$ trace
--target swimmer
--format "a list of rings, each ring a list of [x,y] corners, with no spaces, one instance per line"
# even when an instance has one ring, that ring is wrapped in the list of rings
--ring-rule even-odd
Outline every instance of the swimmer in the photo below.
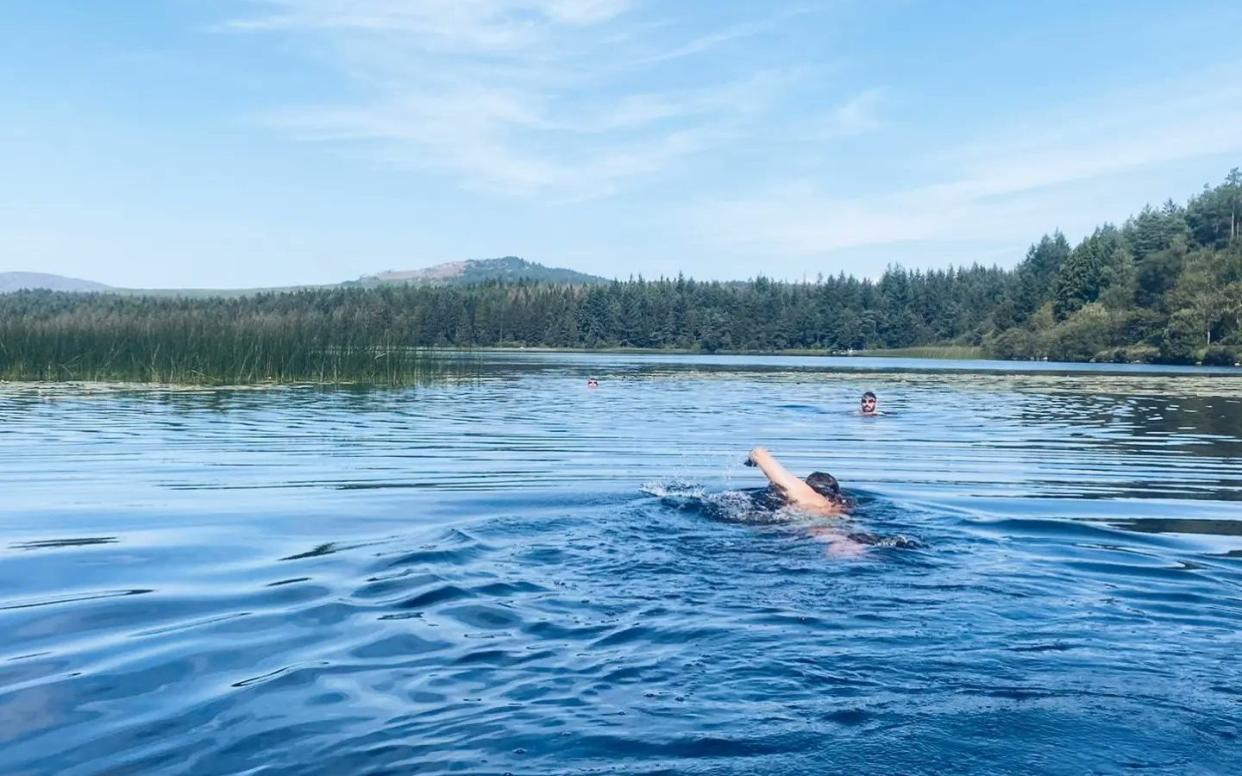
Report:
[[[845,499],[841,495],[839,483],[832,475],[822,472],[814,472],[804,481],[791,473],[765,448],[757,447],[751,451],[745,464],[759,467],[785,504],[809,513],[826,516],[839,516],[845,513]]]
[[[599,387],[598,379],[593,378],[588,378],[587,383],[587,389],[594,389]]]
[[[868,391],[862,395],[860,410],[860,414],[866,416],[881,414],[877,408],[877,398],[875,393]]]

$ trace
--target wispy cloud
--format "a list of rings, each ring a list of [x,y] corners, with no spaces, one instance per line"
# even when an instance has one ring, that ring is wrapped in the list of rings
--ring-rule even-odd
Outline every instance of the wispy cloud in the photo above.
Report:
[[[728,43],[756,36],[774,29],[800,15],[804,12],[800,7],[785,9],[770,9],[758,19],[733,25],[693,37],[686,41],[660,50],[641,55],[624,64],[629,67],[638,67],[656,64],[704,53]]]
[[[761,18],[679,38],[668,24],[659,36],[637,34],[652,27],[651,19],[634,19],[632,0],[257,0],[254,14],[228,23],[231,30],[311,36],[324,41],[360,96],[350,103],[275,107],[268,120],[302,138],[344,144],[363,149],[386,164],[445,172],[465,188],[566,199],[608,196],[629,180],[658,173],[756,128],[758,120],[790,87],[797,76],[776,67],[750,72],[738,67],[722,74],[707,67],[696,81],[663,87],[658,69],[671,60],[684,60],[770,29],[773,18]],[[860,131],[868,124],[869,104],[848,105],[829,120],[847,131]]]
[[[890,97],[888,90],[879,88],[868,88],[860,91],[833,105],[818,108],[807,106],[808,118],[793,122],[783,136],[790,141],[821,144],[875,132],[885,127],[883,112]]]
[[[824,139],[861,134],[875,130],[882,126],[880,111],[886,93],[880,89],[868,89],[851,98],[847,101],[831,110],[818,126],[818,136]]]
[[[524,130],[536,136],[550,133],[563,137],[592,129],[586,125],[568,125],[548,117],[521,94],[486,89],[462,90],[447,94],[407,95],[401,100],[354,109],[303,111],[273,119],[306,139],[365,144],[375,156],[402,168],[441,168],[457,175],[465,187],[498,190],[513,194],[549,193],[560,200],[609,194],[620,180],[656,171],[679,158],[700,151],[713,141],[714,132],[700,128],[675,129],[645,136],[641,141],[625,142],[616,141],[571,152],[522,148],[515,137]]]
[[[1043,107],[1039,120],[1023,114],[1011,130],[993,128],[986,134],[938,149],[925,164],[935,168],[920,184],[884,186],[881,193],[795,176],[741,196],[706,198],[694,206],[688,219],[696,225],[701,241],[716,248],[792,259],[822,257],[841,250],[926,241],[1022,244],[1037,236],[1033,231],[1064,226],[1067,215],[1090,226],[1123,214],[1108,212],[1114,202],[1092,202],[1088,192],[1102,181],[1159,165],[1242,152],[1242,83],[1233,67],[1187,80],[1145,85],[1082,103]],[[879,96],[861,95],[855,105],[847,104],[827,126],[829,135],[857,126],[872,128],[866,106]],[[1144,203],[1130,201],[1127,206],[1137,208]]]
[[[419,46],[435,45],[455,48],[489,50],[520,47],[532,43],[557,26],[588,26],[612,19],[630,7],[630,0],[375,0],[255,0],[264,9],[252,16],[233,20],[228,26],[238,29],[261,30],[344,30],[409,34],[420,37]]]

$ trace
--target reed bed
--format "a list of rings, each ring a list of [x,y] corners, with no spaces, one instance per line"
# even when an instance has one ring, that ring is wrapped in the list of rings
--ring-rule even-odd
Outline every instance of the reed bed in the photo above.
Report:
[[[30,292],[0,297],[0,379],[15,381],[106,381],[180,384],[235,385],[269,383],[328,383],[412,384],[463,371],[465,356],[447,357],[415,344],[409,335],[382,320],[342,319],[332,307],[265,305],[262,300],[179,300]]]

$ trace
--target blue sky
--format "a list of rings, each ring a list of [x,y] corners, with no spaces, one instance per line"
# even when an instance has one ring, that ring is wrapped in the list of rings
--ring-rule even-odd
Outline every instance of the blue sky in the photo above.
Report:
[[[1011,266],[1043,232],[1061,227],[1073,241],[1101,221],[1119,221],[1148,202],[1183,199],[1242,163],[1242,2],[763,2],[603,0],[7,0],[0,13],[0,270],[41,270],[126,286],[227,287],[333,282],[376,271],[511,254],[604,275],[807,278],[841,271],[875,277],[889,262],[925,268],[981,262]]]

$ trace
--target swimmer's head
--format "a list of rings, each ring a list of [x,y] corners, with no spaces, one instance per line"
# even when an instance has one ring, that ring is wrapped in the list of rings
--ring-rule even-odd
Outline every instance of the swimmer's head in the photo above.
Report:
[[[875,413],[877,404],[877,397],[873,392],[867,391],[862,395],[861,406],[861,412],[864,414],[871,414]]]
[[[839,483],[833,475],[823,472],[814,472],[806,478],[805,482],[814,490],[821,495],[832,500],[839,500],[841,497],[841,491]]]

